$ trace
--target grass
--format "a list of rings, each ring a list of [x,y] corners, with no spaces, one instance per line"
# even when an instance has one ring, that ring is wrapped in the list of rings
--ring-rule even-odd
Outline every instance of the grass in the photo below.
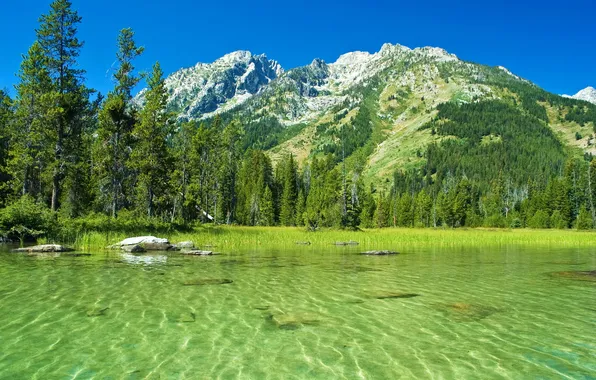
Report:
[[[513,245],[529,246],[596,247],[596,233],[572,230],[490,229],[415,229],[399,228],[373,229],[362,231],[329,230],[310,232],[298,227],[268,227],[211,226],[199,228],[187,233],[175,232],[159,236],[168,238],[173,243],[190,240],[198,246],[214,246],[219,250],[246,248],[273,248],[296,247],[296,242],[310,242],[311,247],[332,247],[334,242],[353,240],[359,242],[362,248],[394,249],[404,247],[461,247]],[[61,243],[70,243],[78,249],[87,251],[100,250],[131,235],[122,233],[110,234],[92,232],[76,236],[74,241]],[[137,236],[152,234],[138,233]]]

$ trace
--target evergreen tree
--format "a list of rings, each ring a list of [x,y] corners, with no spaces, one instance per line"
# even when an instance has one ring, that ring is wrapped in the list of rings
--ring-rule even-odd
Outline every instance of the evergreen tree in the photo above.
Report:
[[[389,212],[389,201],[385,195],[381,193],[377,202],[377,206],[374,217],[375,221],[375,228],[383,228],[388,226]]]
[[[188,202],[190,206],[198,211],[202,221],[214,221],[216,213],[217,201],[216,195],[218,162],[219,161],[216,134],[219,133],[220,120],[218,116],[209,128],[202,123],[193,135],[190,154],[190,167],[191,173],[190,182],[188,190]]]
[[[181,217],[184,222],[189,222],[196,213],[191,204],[192,202],[189,196],[189,188],[193,173],[191,165],[192,145],[193,138],[196,131],[194,123],[187,122],[180,125],[179,130],[173,135],[172,150],[172,154],[175,166],[171,176],[171,185],[173,193],[172,207],[173,207],[172,213],[173,217]]]
[[[343,227],[353,230],[357,230],[361,223],[361,219],[362,209],[359,197],[359,194],[361,194],[361,187],[358,181],[354,179],[352,179],[351,183],[348,184],[346,194],[346,211],[343,223],[342,222]]]
[[[243,132],[242,127],[238,121],[232,121],[222,131],[220,151],[220,158],[216,185],[217,201],[218,206],[216,208],[219,220],[231,225],[234,220],[235,207],[237,202],[236,195],[236,183],[238,170],[241,154],[241,140]]]
[[[130,159],[130,167],[136,170],[137,176],[136,189],[139,203],[146,212],[147,216],[151,217],[155,215],[155,207],[156,201],[165,205],[165,197],[169,194],[168,187],[172,164],[166,140],[171,136],[173,126],[171,116],[166,110],[168,96],[160,64],[156,63],[151,74],[148,79],[148,89],[145,95],[145,105],[138,115],[139,119],[132,132],[133,138],[135,139],[134,146]]]
[[[132,131],[136,121],[136,112],[132,104],[131,90],[141,80],[134,72],[133,60],[143,53],[144,48],[135,46],[134,33],[131,29],[124,29],[119,33],[117,58],[119,66],[114,76],[115,84],[114,90],[109,93],[99,112],[97,135],[95,142],[93,154],[94,170],[97,177],[99,188],[99,202],[103,209],[109,212],[115,218],[119,210],[128,203],[127,194],[130,184],[134,182],[130,170],[127,165],[132,141]]]
[[[48,170],[52,156],[52,147],[48,142],[49,138],[47,125],[52,123],[51,110],[55,94],[53,85],[47,67],[47,59],[39,43],[35,42],[24,56],[18,74],[19,82],[16,86],[15,115],[10,130],[10,146],[8,166],[8,171],[11,177],[11,186],[17,195],[31,195],[32,197],[45,200],[47,184]]]
[[[580,209],[576,223],[576,228],[579,230],[588,230],[594,228],[594,224],[590,213],[584,205]]]
[[[7,165],[8,161],[10,134],[10,127],[14,117],[13,112],[12,101],[5,90],[0,90],[0,207],[5,205],[5,203],[10,192],[10,188],[8,185],[10,178]]]
[[[297,180],[298,178],[296,162],[291,154],[282,162],[282,178],[283,186],[280,211],[280,223],[285,226],[291,226],[295,224],[296,218],[296,205],[298,194]]]
[[[269,186],[266,186],[263,194],[260,212],[260,217],[259,224],[265,226],[270,226],[274,225],[275,221],[274,213],[273,196],[272,192]]]
[[[42,51],[46,58],[46,66],[53,83],[54,90],[56,94],[50,114],[50,122],[45,124],[46,130],[46,143],[53,147],[53,155],[51,163],[52,179],[51,209],[56,211],[60,197],[62,181],[67,174],[70,166],[77,165],[80,161],[80,151],[71,149],[82,146],[85,120],[89,115],[90,108],[89,99],[91,91],[83,85],[85,71],[78,68],[77,59],[84,44],[77,37],[77,27],[81,20],[69,0],[56,0],[51,3],[49,13],[41,16],[39,29],[35,30]]]
[[[431,227],[432,211],[432,198],[428,195],[424,189],[417,194],[415,203],[416,207],[416,219],[415,224],[425,227]]]

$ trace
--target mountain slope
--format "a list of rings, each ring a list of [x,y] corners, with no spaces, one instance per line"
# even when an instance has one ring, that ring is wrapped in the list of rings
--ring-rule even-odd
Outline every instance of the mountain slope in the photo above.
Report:
[[[240,119],[245,129],[244,148],[266,149],[275,162],[291,152],[301,161],[313,155],[332,153],[338,162],[344,157],[349,168],[371,182],[391,177],[395,171],[422,170],[429,165],[429,153],[432,149],[445,155],[457,154],[478,159],[498,148],[504,157],[521,164],[516,170],[532,162],[531,154],[546,150],[543,164],[548,170],[539,174],[548,175],[560,169],[566,157],[596,152],[592,135],[596,122],[596,107],[588,103],[551,94],[502,67],[490,67],[463,61],[442,49],[428,47],[412,49],[399,45],[385,44],[378,53],[356,52],[344,54],[331,64],[316,58],[311,64],[284,72],[276,62],[245,52],[234,53],[213,63],[175,73],[166,80],[171,93],[171,109],[180,112],[181,119],[193,119],[208,123],[217,114],[225,121]],[[432,170],[442,170],[446,173],[469,173],[457,161],[450,161],[450,168],[440,165]],[[450,124],[462,126],[478,126],[473,138],[460,128],[444,129],[441,125]],[[493,124],[466,124],[470,118],[491,119]],[[529,140],[522,150],[517,149],[523,140],[516,139],[515,133]],[[513,122],[517,129],[501,129],[500,124]],[[443,103],[450,103],[460,108],[447,111]],[[452,141],[468,146],[463,151]],[[482,107],[465,107],[476,103],[483,103]],[[508,166],[503,163],[500,168],[507,171]],[[534,152],[533,143],[541,149]],[[497,108],[501,113],[488,112]],[[528,175],[538,176],[539,170]]]

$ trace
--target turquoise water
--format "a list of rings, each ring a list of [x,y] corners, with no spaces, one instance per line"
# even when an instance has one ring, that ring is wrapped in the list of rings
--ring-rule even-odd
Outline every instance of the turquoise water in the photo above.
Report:
[[[291,247],[281,250],[248,249],[212,257],[188,257],[173,253],[135,256],[100,252],[87,257],[38,258],[0,251],[0,379],[373,379],[430,378],[443,379],[596,378],[596,283],[593,276],[573,274],[577,271],[596,270],[596,249],[531,249],[525,248],[413,249],[391,257],[361,257],[358,247],[332,247],[323,250],[310,247]]]

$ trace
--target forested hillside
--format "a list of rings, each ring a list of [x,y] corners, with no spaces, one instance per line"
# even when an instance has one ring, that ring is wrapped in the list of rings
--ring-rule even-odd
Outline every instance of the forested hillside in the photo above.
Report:
[[[519,227],[592,229],[596,220],[596,162],[593,158],[596,104],[551,94],[501,68],[492,68],[463,61],[439,48],[409,49],[399,45],[386,45],[377,53],[350,52],[331,64],[316,59],[309,65],[284,72],[277,62],[245,52],[233,53],[211,64],[201,64],[165,77],[158,61],[146,75],[140,75],[134,61],[144,52],[132,29],[123,29],[118,37],[112,90],[102,95],[86,85],[85,70],[76,62],[84,43],[77,38],[81,18],[68,0],[54,0],[47,14],[40,16],[35,41],[23,58],[14,91],[0,91],[0,234],[11,239],[55,235],[65,231],[187,228],[195,223],[304,226],[314,230],[322,227],[357,228],[398,226],[419,227]],[[132,93],[140,82],[147,87],[139,94]]]

